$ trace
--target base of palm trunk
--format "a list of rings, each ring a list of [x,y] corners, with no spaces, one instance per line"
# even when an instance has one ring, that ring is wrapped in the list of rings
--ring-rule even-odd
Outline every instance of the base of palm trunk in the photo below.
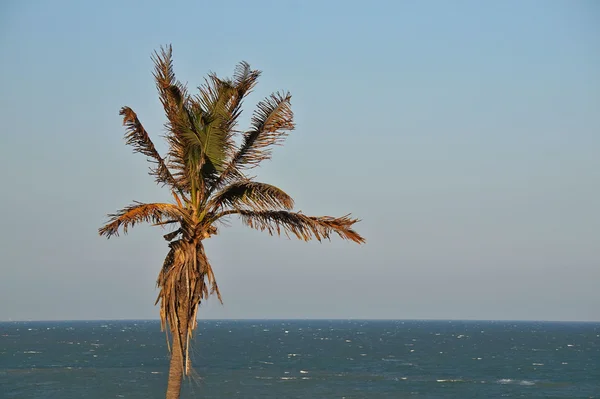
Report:
[[[171,358],[170,362],[169,373],[168,385],[166,395],[166,399],[179,399],[180,397],[181,386],[183,377],[183,358],[180,345],[173,345]]]

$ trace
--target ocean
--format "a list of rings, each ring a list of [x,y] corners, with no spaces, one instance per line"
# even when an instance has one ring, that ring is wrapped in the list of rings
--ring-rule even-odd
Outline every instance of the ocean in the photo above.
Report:
[[[196,375],[184,382],[182,398],[500,398],[600,398],[600,323],[509,322],[501,321],[405,321],[315,320],[200,321],[192,355]],[[31,399],[163,398],[166,387],[168,360],[166,342],[158,321],[79,321],[75,322],[0,322],[0,397]]]

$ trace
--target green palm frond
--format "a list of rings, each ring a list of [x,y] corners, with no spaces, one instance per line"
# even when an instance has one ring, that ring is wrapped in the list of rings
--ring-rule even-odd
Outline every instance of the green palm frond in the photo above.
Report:
[[[200,114],[196,113],[194,118],[202,127],[200,131],[204,153],[207,159],[217,172],[222,172],[227,156],[232,152],[235,147],[233,140],[234,133],[232,129],[236,122],[237,115],[232,115],[231,104],[236,98],[237,90],[230,80],[219,79],[215,74],[210,74],[204,85],[199,87],[200,93],[195,98],[194,103],[197,109],[203,110]]]

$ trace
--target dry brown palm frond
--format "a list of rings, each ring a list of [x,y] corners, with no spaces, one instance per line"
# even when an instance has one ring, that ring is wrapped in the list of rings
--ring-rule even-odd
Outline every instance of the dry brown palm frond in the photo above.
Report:
[[[165,47],[161,46],[160,49],[160,54],[157,50],[152,54],[151,58],[155,66],[153,74],[157,85],[157,89],[160,91],[164,90],[170,86],[175,84],[175,76],[173,68],[172,51],[172,46],[170,45]]]
[[[218,299],[222,305],[223,301],[216,281],[212,267],[207,257],[202,243],[199,243],[199,246],[197,250],[197,260],[200,267],[201,274],[205,276],[205,283],[210,286],[210,290],[207,295],[203,296],[202,299],[207,299],[209,295],[216,294]]]
[[[196,243],[179,240],[170,244],[171,249],[165,260],[157,281],[157,285],[160,290],[156,303],[160,303],[161,328],[168,333],[169,329],[175,337],[181,337],[179,341],[173,340],[173,345],[180,345],[184,357],[182,366],[187,375],[191,370],[191,360],[189,356],[189,344],[193,331],[197,326],[197,316],[198,308],[202,300],[214,293],[222,304],[222,299],[214,275],[212,268],[206,256],[201,242]]]
[[[109,220],[106,225],[99,229],[99,234],[108,237],[119,235],[119,229],[122,228],[123,233],[127,233],[128,229],[132,227],[137,223],[145,222],[157,224],[169,220],[177,220],[181,223],[189,223],[189,217],[186,211],[174,205],[166,203],[137,203],[136,203],[125,208],[114,214],[109,215]]]
[[[206,208],[209,212],[217,212],[228,208],[239,209],[246,209],[255,211],[276,210],[289,210],[293,209],[294,201],[287,193],[275,186],[263,183],[245,180],[234,182],[217,192],[207,205]]]
[[[235,86],[238,91],[238,98],[241,99],[251,92],[262,72],[258,70],[252,70],[248,62],[242,61],[236,66],[233,77],[233,82]]]
[[[180,82],[176,80],[173,68],[172,53],[172,46],[161,47],[160,52],[155,51],[152,57],[155,66],[153,73],[160,100],[163,106],[167,119],[165,126],[167,132],[166,137],[169,147],[167,164],[172,172],[173,177],[177,182],[180,188],[190,189],[189,175],[186,170],[186,164],[184,156],[186,148],[186,144],[181,135],[182,127],[187,126],[185,121],[187,117],[184,112],[184,107],[189,101],[189,96],[186,87]]]
[[[324,216],[318,217],[305,215],[301,213],[282,211],[266,211],[258,212],[243,210],[229,210],[216,215],[214,219],[216,220],[224,216],[236,214],[240,215],[244,223],[250,227],[262,231],[266,231],[272,235],[276,234],[281,235],[282,231],[287,237],[291,234],[304,241],[308,241],[314,238],[320,241],[324,239],[330,239],[331,234],[335,233],[343,239],[352,241],[360,244],[365,243],[365,239],[352,229],[352,225],[360,221],[347,215],[339,218]]]
[[[243,61],[236,66],[234,73],[232,82],[235,89],[235,93],[228,107],[230,115],[230,124],[228,125],[228,129],[233,130],[237,124],[237,120],[241,112],[241,108],[243,100],[252,90],[256,84],[258,79],[262,72],[258,70],[252,70],[247,62]]]
[[[171,112],[180,108],[180,107],[187,97],[185,86],[176,80],[173,68],[172,51],[172,46],[170,45],[167,47],[161,47],[160,52],[155,51],[152,57],[155,66],[153,74],[159,94],[161,102],[169,119]]]
[[[133,146],[134,151],[147,156],[149,161],[157,165],[151,168],[150,174],[156,177],[156,181],[169,186],[173,189],[179,189],[176,182],[163,159],[158,152],[155,147],[147,132],[139,120],[135,112],[130,107],[122,107],[119,113],[123,118],[123,125],[126,126],[127,132],[125,136],[126,144]]]
[[[174,231],[163,235],[163,238],[167,241],[171,241],[177,237],[178,235],[182,233],[182,229],[178,229]]]
[[[284,136],[282,136],[284,132],[294,129],[293,118],[293,113],[291,109],[291,93],[284,94],[277,92],[260,102],[252,118],[252,130],[260,134],[252,141],[255,149],[259,148],[263,148],[279,142]]]
[[[167,117],[167,121],[166,126],[169,138],[177,140],[179,127],[185,124],[186,115],[183,111],[184,106],[189,102],[189,97],[186,87],[180,82],[176,80],[173,68],[172,53],[172,46],[165,47],[161,47],[161,51],[153,54],[152,59],[155,65],[153,74],[160,99]]]

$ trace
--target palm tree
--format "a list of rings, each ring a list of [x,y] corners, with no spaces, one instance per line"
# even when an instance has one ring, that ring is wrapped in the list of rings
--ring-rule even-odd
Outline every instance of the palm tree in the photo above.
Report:
[[[126,106],[120,110],[126,130],[126,143],[147,157],[152,164],[150,171],[157,183],[168,188],[174,198],[171,203],[135,203],[109,216],[109,220],[99,231],[100,236],[118,236],[120,229],[124,234],[137,223],[147,222],[157,226],[170,226],[174,229],[164,236],[170,247],[157,280],[159,290],[161,329],[167,333],[167,341],[171,355],[167,399],[179,398],[182,378],[190,373],[191,365],[189,354],[190,339],[197,325],[197,314],[200,302],[215,293],[222,303],[212,267],[205,253],[203,241],[218,233],[217,225],[232,216],[238,216],[249,227],[273,234],[291,236],[307,241],[329,239],[333,232],[343,239],[361,243],[366,242],[352,227],[358,220],[347,215],[342,217],[315,217],[292,211],[295,202],[289,195],[275,186],[255,181],[245,173],[271,157],[271,148],[281,143],[294,126],[289,93],[274,93],[259,103],[252,117],[250,128],[244,132],[236,130],[243,100],[253,89],[261,73],[242,61],[237,67],[232,78],[222,79],[210,73],[196,95],[189,94],[185,86],[175,79],[172,60],[172,46],[153,53],[154,75],[160,99],[167,117],[165,137],[169,148],[166,158],[160,155],[134,111]]]

